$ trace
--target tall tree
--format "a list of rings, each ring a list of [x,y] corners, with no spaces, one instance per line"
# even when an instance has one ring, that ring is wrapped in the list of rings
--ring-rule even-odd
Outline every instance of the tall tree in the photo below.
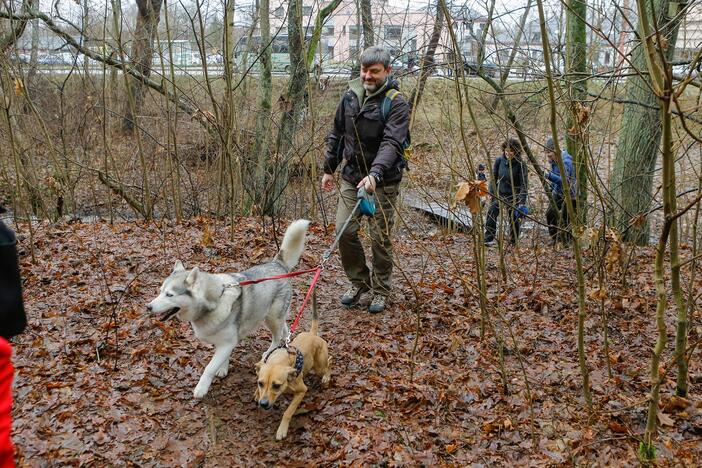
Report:
[[[577,194],[576,213],[584,223],[586,218],[587,200],[587,176],[588,138],[585,128],[587,109],[585,104],[587,97],[587,33],[586,28],[587,0],[569,0],[567,5],[566,20],[566,71],[570,108],[566,141],[568,152],[574,157],[578,193]]]
[[[254,167],[253,187],[249,187],[249,193],[254,203],[260,203],[266,199],[265,194],[271,175],[272,163],[270,159],[270,135],[272,80],[272,54],[270,24],[270,0],[259,0],[259,14],[261,41],[263,48],[259,57],[261,63],[258,87],[258,113],[256,125],[256,136],[253,154],[255,158]]]
[[[341,4],[341,0],[332,0],[329,4],[322,8],[320,10],[316,16],[312,36],[309,41],[309,44],[307,50],[307,56],[306,60],[308,69],[311,68],[314,61],[314,56],[320,41],[322,29],[322,26],[326,20],[336,9]]]
[[[290,62],[290,76],[287,93],[281,96],[278,102],[283,111],[280,127],[277,138],[275,155],[276,159],[275,169],[275,175],[270,182],[271,186],[266,192],[266,200],[264,213],[273,215],[279,212],[282,193],[288,182],[288,168],[295,132],[301,111],[305,106],[308,77],[306,58],[303,44],[302,21],[302,0],[289,0],[287,20]]]
[[[4,53],[11,48],[24,32],[24,31],[29,20],[24,19],[22,20],[10,20],[10,29],[4,33],[0,33],[0,53]],[[36,0],[24,0],[22,4],[22,12],[25,13],[31,10]],[[9,2],[9,13],[14,13],[11,8],[13,2]]]
[[[435,19],[431,36],[425,52],[422,58],[420,66],[420,76],[416,87],[413,91],[409,101],[412,114],[411,121],[413,124],[415,115],[414,110],[418,106],[422,96],[427,79],[432,73],[435,67],[434,60],[436,50],[442,33],[444,21],[444,16],[443,9],[440,1],[437,1]]]
[[[653,175],[661,139],[661,125],[659,101],[653,91],[644,49],[641,45],[642,34],[640,17],[637,40],[632,53],[632,64],[638,72],[627,79],[627,101],[625,105],[617,151],[615,158],[611,184],[615,211],[612,215],[612,221],[616,223],[623,232],[623,240],[641,244],[649,243],[650,227],[646,216],[652,202]],[[656,18],[664,46],[662,50],[668,62],[672,59],[679,26],[682,15],[676,14],[669,17],[671,4],[679,5],[672,0],[654,0],[645,4],[645,13],[650,24]]]
[[[39,41],[39,20],[33,19],[31,22],[31,45],[29,65],[29,69],[26,82],[27,88],[31,88],[35,77],[37,72],[38,55]]]
[[[364,42],[364,49],[369,47],[375,45],[375,33],[373,27],[373,21],[371,5],[371,0],[360,0],[361,12],[361,17],[363,34]]]
[[[154,50],[153,45],[157,32],[161,8],[163,0],[136,0],[137,8],[137,17],[130,57],[132,65],[147,79],[150,75]],[[122,128],[127,132],[133,132],[135,115],[140,112],[144,99],[145,87],[141,81],[133,78],[129,81],[128,96],[125,106],[123,123]]]
[[[308,104],[307,92],[309,81],[309,71],[314,60],[314,55],[320,39],[322,26],[324,22],[340,4],[342,0],[334,0],[319,11],[316,16],[315,23],[311,37],[306,49],[303,40],[302,15],[302,0],[291,0],[288,9],[288,31],[289,49],[291,69],[287,92],[282,95],[278,101],[283,112],[276,142],[276,153],[275,176],[272,181],[272,190],[266,191],[270,196],[265,209],[268,214],[275,214],[279,212],[282,193],[288,182],[288,165],[295,146],[294,141],[296,132],[300,125],[300,117]]]
[[[671,61],[666,49],[670,46],[667,38],[661,34],[672,18],[685,16],[678,9],[681,5],[673,3],[661,10],[664,15],[651,14],[649,1],[637,0],[637,11],[639,15],[639,30],[642,52],[647,65],[651,94],[659,100],[660,124],[662,131],[661,159],[662,163],[662,178],[661,191],[663,202],[663,224],[657,247],[654,274],[656,290],[656,323],[658,331],[658,338],[653,349],[651,364],[649,406],[645,433],[639,447],[639,455],[645,462],[655,459],[655,448],[653,440],[657,425],[660,388],[664,380],[661,376],[659,368],[667,340],[667,330],[665,316],[668,298],[663,268],[666,251],[669,250],[670,266],[670,281],[673,297],[678,313],[678,324],[676,340],[676,358],[679,373],[676,391],[679,395],[686,396],[687,390],[687,364],[685,355],[687,351],[687,307],[683,298],[681,286],[681,262],[679,248],[678,218],[700,201],[699,195],[692,204],[678,211],[677,204],[675,158],[672,124],[672,108],[676,93],[684,91],[684,85],[678,90],[674,89]],[[677,26],[672,31],[672,38],[675,38]]]

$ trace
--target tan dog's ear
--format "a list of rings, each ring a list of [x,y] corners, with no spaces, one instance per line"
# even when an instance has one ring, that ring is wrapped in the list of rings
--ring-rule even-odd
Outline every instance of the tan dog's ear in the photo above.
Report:
[[[298,375],[299,375],[294,367],[288,367],[288,373],[287,380],[290,381],[291,381],[298,377]]]
[[[265,364],[264,363],[262,360],[258,362],[255,365],[257,372],[260,371],[261,367]]]

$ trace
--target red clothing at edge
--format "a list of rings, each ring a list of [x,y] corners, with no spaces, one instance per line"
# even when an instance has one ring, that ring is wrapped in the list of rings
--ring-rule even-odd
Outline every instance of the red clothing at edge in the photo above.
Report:
[[[12,353],[12,349],[10,345],[4,338],[0,337],[0,468],[15,468],[14,451],[10,437],[12,424],[11,419],[13,369],[11,361]]]

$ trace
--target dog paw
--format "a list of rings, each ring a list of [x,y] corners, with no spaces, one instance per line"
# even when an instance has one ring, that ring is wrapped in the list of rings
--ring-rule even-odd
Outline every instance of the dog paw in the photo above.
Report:
[[[329,384],[330,380],[331,379],[330,374],[326,374],[322,377],[321,382],[325,386]]]
[[[209,389],[209,385],[206,385],[201,382],[200,381],[193,391],[193,394],[196,399],[200,399],[204,397],[207,393]]]
[[[288,428],[281,425],[278,429],[276,435],[276,440],[280,441],[281,440],[285,438],[287,436]]]
[[[216,376],[219,377],[226,377],[228,374],[228,365],[227,365],[219,368],[216,372]]]

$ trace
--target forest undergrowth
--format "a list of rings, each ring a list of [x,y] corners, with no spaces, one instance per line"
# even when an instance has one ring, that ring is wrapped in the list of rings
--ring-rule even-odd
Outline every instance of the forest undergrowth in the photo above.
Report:
[[[277,249],[270,224],[264,229],[259,218],[238,218],[232,238],[227,222],[214,218],[198,218],[179,224],[170,221],[117,223],[36,223],[34,241],[36,261],[31,262],[27,235],[21,234],[20,245],[29,328],[15,343],[17,376],[14,411],[14,433],[20,466],[133,464],[148,466],[208,466],[266,464],[289,466],[312,463],[322,466],[357,464],[491,465],[530,464],[638,465],[637,451],[646,421],[650,356],[654,333],[653,248],[628,247],[612,262],[606,290],[598,289],[594,250],[585,250],[589,299],[586,326],[586,347],[595,407],[589,414],[583,400],[576,348],[577,304],[574,261],[570,249],[544,247],[546,234],[534,228],[506,256],[506,282],[499,271],[496,248],[487,251],[488,299],[491,326],[482,338],[470,235],[446,232],[406,209],[396,239],[396,287],[390,307],[380,315],[369,315],[364,307],[344,309],[337,300],[348,284],[336,256],[324,270],[319,287],[322,336],[331,344],[332,382],[324,389],[315,376],[286,440],[276,443],[274,433],[286,404],[267,412],[254,404],[255,365],[269,340],[268,332],[262,329],[235,349],[229,375],[216,381],[204,401],[193,400],[192,390],[212,350],[197,340],[188,325],[172,320],[162,324],[144,310],[177,258],[206,271],[239,271],[274,255]],[[702,374],[697,346],[702,335],[698,294],[690,329],[690,398],[674,397],[675,379],[671,346],[663,357],[658,461],[696,466],[702,461],[702,401],[699,397]],[[299,269],[316,265],[331,242],[333,227],[314,224]],[[306,290],[309,278],[294,279],[295,307]],[[674,336],[675,313],[670,306],[666,314],[670,342]],[[605,355],[602,318],[607,318],[609,354]],[[502,337],[504,363],[501,367],[495,333]]]

